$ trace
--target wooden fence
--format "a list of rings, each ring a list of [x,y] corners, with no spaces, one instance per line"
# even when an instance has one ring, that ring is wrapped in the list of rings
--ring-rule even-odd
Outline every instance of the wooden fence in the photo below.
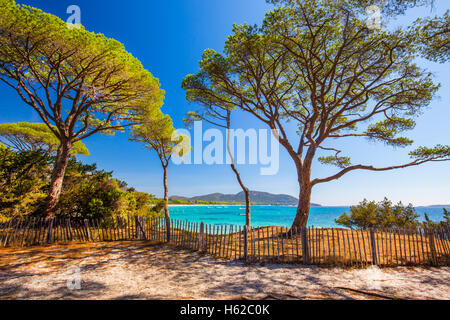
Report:
[[[203,223],[194,223],[187,221],[172,220],[170,226],[171,238],[169,242],[177,246],[206,253],[216,257],[231,260],[244,260],[248,262],[269,263],[293,263],[309,265],[334,265],[363,266],[371,264],[382,266],[413,265],[450,265],[450,238],[449,228],[443,228],[430,230],[419,228],[409,229],[353,230],[338,228],[313,228],[289,229],[281,227],[271,227],[249,228],[233,225],[207,225]],[[0,246],[28,246],[52,243],[65,243],[75,241],[115,241],[148,240],[167,242],[167,227],[165,219],[133,216],[121,216],[110,220],[100,221],[96,219],[73,219],[59,218],[48,220],[35,218],[17,219],[0,222]]]

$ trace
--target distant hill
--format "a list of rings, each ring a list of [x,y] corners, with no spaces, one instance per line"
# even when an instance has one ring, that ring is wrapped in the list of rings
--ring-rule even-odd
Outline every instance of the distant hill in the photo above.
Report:
[[[265,192],[250,191],[250,199],[253,204],[270,204],[293,205],[297,205],[298,199],[289,195],[281,194],[273,194]],[[192,197],[173,196],[169,198],[176,200],[193,201],[203,201],[226,202],[241,203],[245,203],[245,197],[244,192],[240,192],[236,194],[229,194],[215,193],[204,195]],[[317,207],[321,205],[317,204],[311,203],[311,206]]]
[[[448,205],[436,205],[424,206],[420,206],[418,207],[431,208],[437,208],[446,207],[450,207],[450,204],[446,204]]]

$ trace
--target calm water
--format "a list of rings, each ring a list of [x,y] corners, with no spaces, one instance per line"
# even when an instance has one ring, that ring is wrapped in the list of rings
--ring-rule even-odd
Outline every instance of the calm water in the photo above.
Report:
[[[203,222],[207,224],[220,225],[228,224],[241,225],[245,225],[245,206],[227,206],[190,206],[170,207],[170,214],[172,219],[181,220],[187,220],[191,222]],[[252,226],[256,227],[260,226],[275,225],[289,227],[292,223],[296,213],[296,207],[274,206],[252,206]],[[308,226],[321,227],[339,227],[333,220],[345,212],[349,213],[349,207],[313,207],[311,210],[308,222]],[[443,207],[417,207],[416,212],[423,218],[426,212],[433,221],[440,221],[443,216]]]

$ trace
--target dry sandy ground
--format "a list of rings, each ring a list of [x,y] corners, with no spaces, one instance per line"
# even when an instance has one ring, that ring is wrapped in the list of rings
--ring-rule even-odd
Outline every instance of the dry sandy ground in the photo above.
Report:
[[[240,262],[230,262],[218,261],[211,257],[156,244],[136,242],[77,244],[19,249],[0,249],[0,299],[379,299],[383,298],[414,299],[450,299],[450,268],[399,268],[381,269],[374,267],[366,269],[350,269],[307,267],[295,265],[245,265]],[[77,289],[79,283],[81,288]]]

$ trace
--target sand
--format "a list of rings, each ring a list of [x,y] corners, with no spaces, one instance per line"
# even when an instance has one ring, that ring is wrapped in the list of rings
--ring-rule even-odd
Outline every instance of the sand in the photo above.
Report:
[[[450,267],[432,268],[383,268],[371,267],[363,269],[322,268],[297,265],[246,265],[241,262],[227,262],[194,252],[176,249],[171,246],[140,242],[108,243],[57,245],[20,249],[0,249],[0,299],[446,299],[450,299]]]

